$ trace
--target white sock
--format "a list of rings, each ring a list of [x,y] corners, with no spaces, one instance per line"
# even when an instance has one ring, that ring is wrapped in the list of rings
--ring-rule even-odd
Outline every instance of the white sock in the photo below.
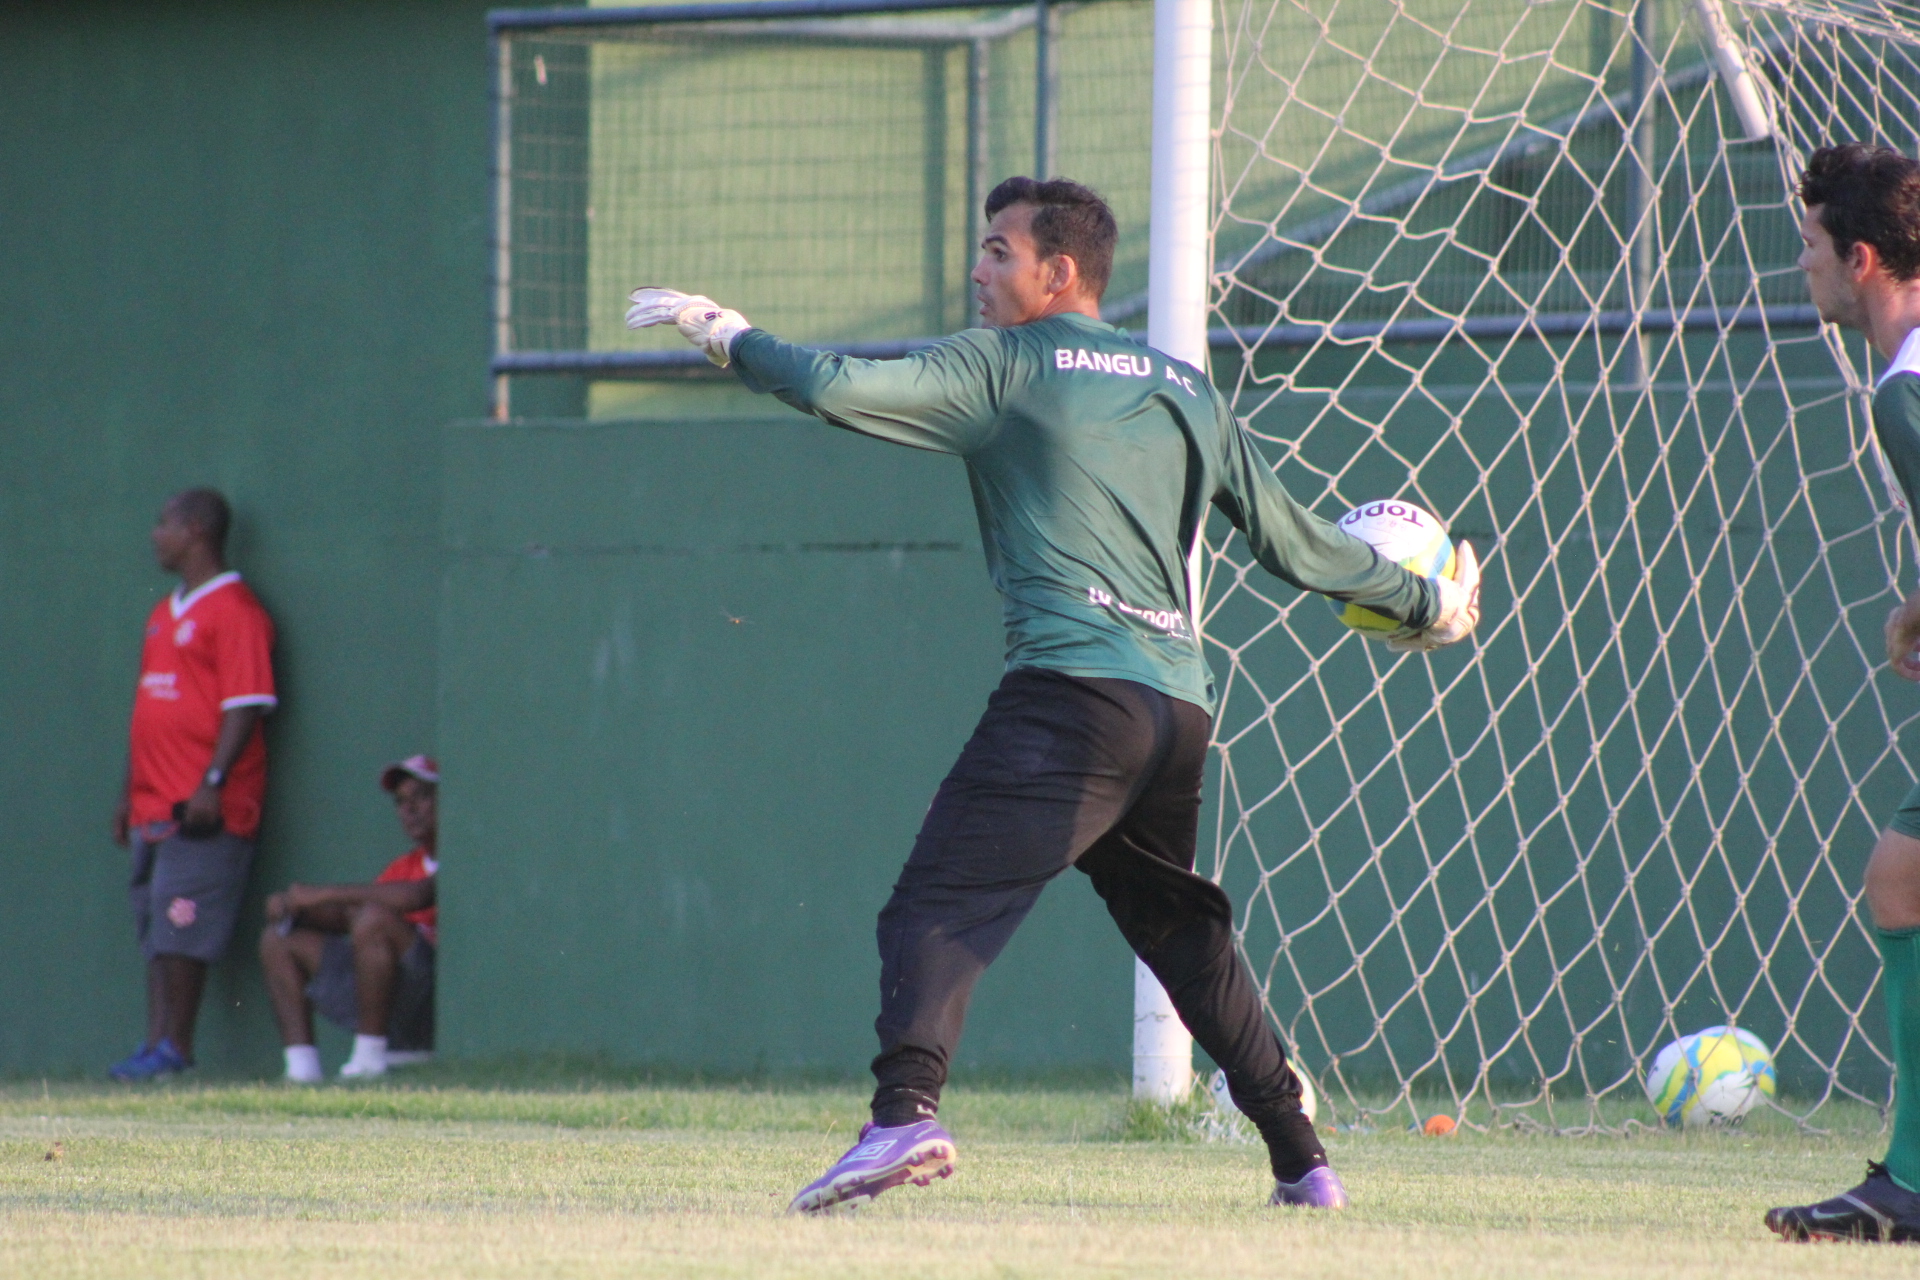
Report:
[[[387,1064],[387,1036],[356,1035],[351,1061],[363,1067],[385,1070]]]
[[[320,1061],[316,1046],[309,1044],[290,1045],[284,1048],[285,1066],[285,1079],[297,1083],[319,1083],[323,1078]]]

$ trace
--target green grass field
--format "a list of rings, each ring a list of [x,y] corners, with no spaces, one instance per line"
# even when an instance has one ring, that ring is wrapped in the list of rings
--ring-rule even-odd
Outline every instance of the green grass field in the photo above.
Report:
[[[1135,1140],[1120,1089],[953,1089],[945,1113],[961,1145],[960,1171],[944,1185],[892,1192],[861,1214],[818,1222],[784,1217],[787,1197],[847,1144],[864,1098],[851,1087],[481,1087],[427,1076],[405,1085],[305,1090],[223,1083],[143,1090],[17,1082],[0,1089],[0,1275],[11,1277],[268,1277],[721,1276],[1274,1276],[1301,1277],[1914,1275],[1920,1248],[1779,1245],[1759,1225],[1764,1208],[1851,1186],[1883,1140],[1871,1112],[1822,1110],[1828,1135],[1798,1134],[1775,1117],[1747,1132],[1571,1138],[1497,1132],[1427,1140],[1393,1129],[1327,1139],[1356,1203],[1344,1216],[1268,1210],[1263,1154],[1247,1144]]]

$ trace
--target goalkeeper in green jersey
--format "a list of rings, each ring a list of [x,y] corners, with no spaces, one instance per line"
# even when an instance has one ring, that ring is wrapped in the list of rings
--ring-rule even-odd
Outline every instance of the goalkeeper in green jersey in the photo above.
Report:
[[[935,1117],[972,988],[1053,877],[1071,866],[1087,875],[1129,944],[1161,981],[1194,1038],[1223,1069],[1236,1102],[1269,1145],[1277,1204],[1343,1208],[1347,1197],[1300,1105],[1301,1088],[1232,942],[1232,909],[1221,888],[1192,871],[1214,692],[1196,631],[1193,572],[1209,504],[1242,530],[1261,565],[1293,586],[1364,605],[1404,623],[1388,642],[1400,650],[1426,650],[1466,638],[1478,620],[1478,568],[1464,545],[1453,578],[1419,578],[1303,508],[1287,494],[1202,371],[1140,344],[1097,317],[1118,231],[1109,208],[1094,192],[1071,182],[1009,178],[986,201],[990,223],[974,273],[984,324],[895,362],[849,359],[786,344],[711,300],[655,287],[635,291],[629,327],[670,323],[749,386],[845,429],[966,460],[989,572],[1004,602],[1008,671],[932,805],[878,924],[881,991],[872,1121],[851,1150],[793,1199],[794,1211],[818,1212],[952,1172],[955,1144]]]
[[[1899,486],[1893,497],[1911,516],[1920,509],[1920,163],[1885,148],[1850,143],[1814,151],[1801,180],[1803,252],[1798,259],[1821,320],[1861,331],[1888,364],[1878,381],[1873,400],[1874,432],[1888,472]],[[1883,959],[1882,979],[1894,1052],[1898,1098],[1886,1160],[1869,1163],[1867,1180],[1846,1193],[1816,1204],[1770,1210],[1766,1225],[1789,1239],[1834,1238],[1920,1242],[1920,785],[1905,798],[1873,849],[1865,875],[1865,895]],[[1885,629],[1888,660],[1895,675],[1920,682],[1920,591],[1890,612]]]

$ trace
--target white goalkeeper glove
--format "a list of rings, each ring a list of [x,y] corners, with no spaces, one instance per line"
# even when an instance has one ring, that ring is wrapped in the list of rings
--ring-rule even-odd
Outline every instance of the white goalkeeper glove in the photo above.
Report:
[[[732,341],[753,326],[741,314],[722,307],[711,299],[661,287],[646,286],[636,289],[629,296],[634,305],[625,314],[628,329],[639,329],[674,322],[686,340],[703,351],[712,363],[722,368],[729,366]]]
[[[1463,541],[1457,547],[1452,575],[1433,578],[1441,606],[1434,620],[1421,630],[1391,633],[1387,641],[1388,648],[1397,653],[1428,652],[1463,640],[1474,631],[1480,618],[1480,573],[1476,555],[1469,543]]]

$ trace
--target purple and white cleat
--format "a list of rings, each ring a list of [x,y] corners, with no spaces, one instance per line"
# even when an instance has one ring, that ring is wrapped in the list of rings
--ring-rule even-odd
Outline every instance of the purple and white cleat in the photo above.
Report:
[[[1348,1195],[1340,1179],[1330,1167],[1321,1166],[1313,1169],[1296,1181],[1290,1183],[1277,1181],[1270,1201],[1271,1205],[1343,1210],[1349,1207]]]
[[[952,1137],[932,1119],[908,1125],[882,1128],[870,1123],[862,1127],[858,1142],[820,1177],[802,1189],[790,1203],[789,1213],[819,1214],[842,1206],[859,1207],[886,1190],[908,1182],[925,1187],[935,1178],[947,1178],[954,1170],[957,1153]]]

